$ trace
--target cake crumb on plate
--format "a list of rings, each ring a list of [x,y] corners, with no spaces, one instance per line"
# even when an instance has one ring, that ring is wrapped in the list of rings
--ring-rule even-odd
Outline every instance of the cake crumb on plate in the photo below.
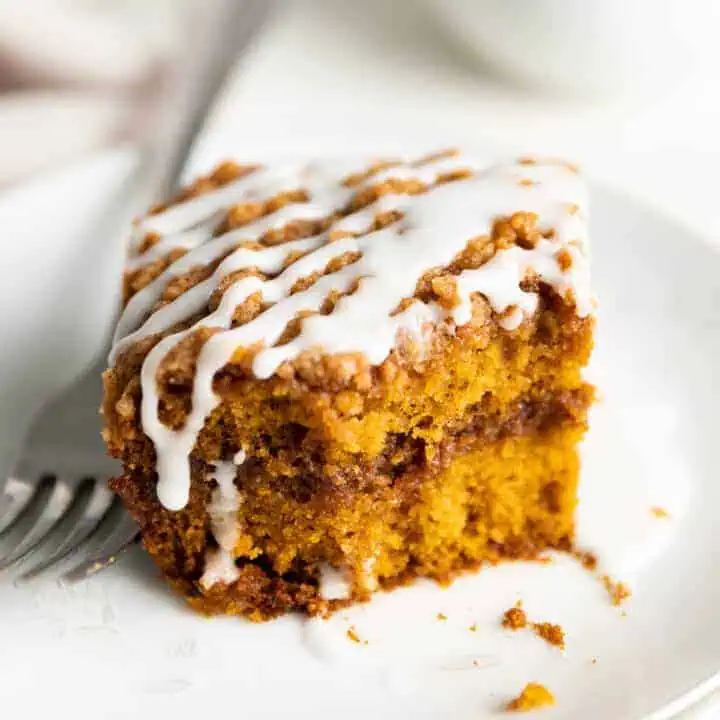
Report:
[[[583,567],[599,578],[608,594],[613,605],[618,606],[624,603],[631,595],[631,591],[629,587],[626,583],[615,580],[608,574],[604,574],[598,571],[598,559],[593,553],[579,550],[575,550],[572,554],[576,559],[580,561]],[[666,512],[661,508],[653,508],[653,513],[657,510],[661,512]],[[663,515],[657,515],[659,518]]]
[[[603,584],[609,595],[613,605],[618,606],[624,603],[631,595],[631,591],[625,583],[613,579],[608,575],[603,575],[602,580]]]
[[[529,621],[526,611],[517,605],[505,611],[501,624],[503,628],[515,631],[530,627],[536,635],[550,644],[562,650],[565,650],[565,637],[563,629],[560,625],[548,622],[533,622]]]
[[[536,635],[552,645],[562,650],[565,650],[565,636],[564,631],[560,625],[547,622],[543,622],[541,623],[532,623],[532,627]]]
[[[346,635],[348,639],[357,644],[368,645],[368,640],[362,640],[357,633],[354,625],[347,628]]]
[[[508,702],[505,708],[507,712],[527,712],[547,706],[551,706],[555,703],[555,699],[552,693],[542,684],[535,682],[529,682],[523,689],[520,695]]]
[[[528,622],[526,612],[518,606],[515,606],[505,611],[502,622],[502,626],[507,629],[516,630],[522,629],[526,627]]]

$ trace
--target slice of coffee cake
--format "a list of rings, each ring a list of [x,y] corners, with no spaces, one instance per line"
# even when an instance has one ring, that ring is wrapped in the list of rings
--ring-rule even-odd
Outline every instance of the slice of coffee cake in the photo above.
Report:
[[[449,151],[412,162],[377,162],[353,171],[342,163],[294,164],[265,167],[224,164],[138,223],[125,280],[127,301],[105,381],[105,435],[110,452],[124,461],[124,474],[112,483],[141,527],[144,544],[172,585],[200,611],[235,613],[262,620],[293,609],[320,614],[421,575],[448,582],[459,571],[504,558],[532,557],[545,548],[571,545],[578,473],[577,444],[584,432],[592,391],[580,374],[592,349],[593,303],[589,286],[583,185],[575,169],[557,161],[521,160],[488,165]]]

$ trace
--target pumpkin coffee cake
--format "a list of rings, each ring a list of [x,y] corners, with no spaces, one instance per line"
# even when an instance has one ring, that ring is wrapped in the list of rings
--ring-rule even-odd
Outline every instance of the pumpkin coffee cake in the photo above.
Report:
[[[592,346],[593,302],[589,287],[583,184],[575,169],[562,162],[524,159],[493,164],[450,151],[410,161],[296,163],[260,166],[226,162],[137,223],[125,277],[125,304],[105,380],[105,438],[110,452],[124,462],[124,474],[111,482],[140,526],[144,544],[172,586],[200,612],[240,614],[259,621],[293,610],[320,615],[422,575],[447,583],[459,572],[507,558],[533,558],[543,549],[571,547],[578,472],[577,446],[594,392],[581,376]]]

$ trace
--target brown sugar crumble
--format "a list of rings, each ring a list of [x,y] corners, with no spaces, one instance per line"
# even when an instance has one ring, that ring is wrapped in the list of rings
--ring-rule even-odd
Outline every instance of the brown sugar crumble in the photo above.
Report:
[[[504,709],[509,712],[527,712],[548,706],[554,705],[555,701],[554,695],[542,684],[535,682],[529,682],[523,689],[520,695],[508,702]]]
[[[613,605],[619,606],[625,602],[631,595],[631,591],[625,583],[613,580],[609,575],[603,575],[601,579]]]
[[[571,254],[564,248],[557,253],[556,257],[559,265],[562,270],[566,271],[572,267],[572,262],[573,262]]]
[[[573,556],[580,561],[583,567],[587,570],[593,572],[597,569],[598,563],[597,557],[593,553],[584,551],[573,551]]]
[[[560,625],[547,622],[541,623],[533,623],[532,627],[536,635],[552,645],[562,650],[565,650],[565,636],[564,631]]]
[[[524,610],[516,606],[505,611],[502,622],[502,626],[507,629],[516,630],[522,629],[526,627],[528,623],[527,615]]]
[[[598,573],[598,561],[596,556],[590,552],[574,550],[571,554],[581,562],[583,567],[594,574],[599,578],[608,594],[613,605],[618,606],[627,600],[631,595],[631,591],[627,584],[615,580],[608,575]]]
[[[525,611],[517,605],[505,611],[502,621],[502,627],[514,631],[524,629],[528,627],[532,629],[536,635],[550,644],[562,650],[565,650],[565,638],[564,631],[560,625],[547,622],[530,622]]]

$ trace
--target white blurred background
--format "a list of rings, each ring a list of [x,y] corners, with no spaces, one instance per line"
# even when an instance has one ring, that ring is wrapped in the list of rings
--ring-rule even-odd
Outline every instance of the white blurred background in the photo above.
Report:
[[[391,150],[400,140],[424,146],[456,144],[562,155],[583,164],[588,173],[656,205],[709,234],[720,234],[720,212],[715,201],[715,161],[720,151],[720,95],[716,87],[720,6],[706,0],[606,0],[596,4],[575,0],[279,0],[274,15],[243,60],[213,123],[237,138],[237,148],[249,154],[362,149]],[[8,185],[101,148],[136,139],[142,134],[161,77],[185,48],[181,0],[26,0],[0,4],[0,185]]]

